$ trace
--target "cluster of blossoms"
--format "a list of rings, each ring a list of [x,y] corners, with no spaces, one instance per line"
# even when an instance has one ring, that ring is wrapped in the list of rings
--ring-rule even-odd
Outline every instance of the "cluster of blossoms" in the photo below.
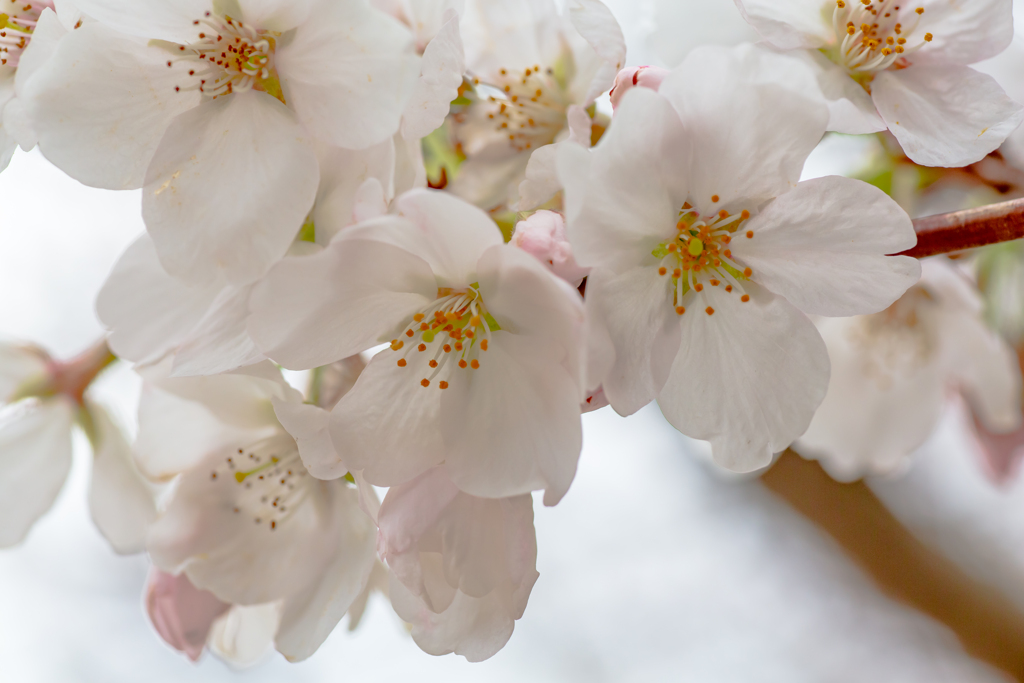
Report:
[[[571,488],[582,446],[581,414],[607,406],[626,416],[655,401],[680,433],[710,442],[715,463],[739,473],[762,469],[792,444],[843,479],[895,468],[932,431],[948,387],[961,391],[988,432],[1011,433],[1021,425],[1021,373],[1009,346],[985,324],[971,273],[943,257],[925,264],[903,253],[918,243],[910,216],[887,194],[863,181],[833,176],[800,182],[806,160],[828,131],[863,134],[888,130],[917,164],[961,168],[990,154],[1024,119],[1024,109],[970,64],[1003,51],[1012,36],[1011,0],[979,0],[967,6],[943,0],[736,0],[764,44],[697,48],[675,69],[627,68],[623,32],[601,0],[441,0],[80,0],[74,4],[11,0],[0,35],[3,164],[17,147],[33,148],[84,185],[141,191],[146,232],[122,255],[99,295],[96,309],[110,336],[97,350],[64,364],[33,348],[0,351],[0,398],[10,404],[0,428],[2,543],[13,546],[52,503],[70,466],[69,433],[76,418],[95,446],[92,515],[118,552],[147,551],[154,566],[145,604],[165,641],[194,659],[208,649],[237,664],[253,663],[271,646],[293,661],[311,656],[345,616],[354,629],[373,590],[385,593],[423,651],[486,660],[506,644],[538,578],[532,493],[555,506]],[[113,356],[132,362],[145,381],[133,447],[84,391]],[[286,382],[281,369],[309,372],[305,394]],[[907,402],[915,405],[911,423],[886,419]]]

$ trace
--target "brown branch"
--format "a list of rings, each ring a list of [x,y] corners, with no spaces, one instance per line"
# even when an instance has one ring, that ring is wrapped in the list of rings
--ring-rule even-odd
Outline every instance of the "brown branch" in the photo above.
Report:
[[[884,592],[942,622],[956,634],[967,652],[1009,673],[1016,680],[1024,681],[1024,616],[997,590],[966,575],[960,568],[919,541],[896,519],[863,482],[844,484],[835,482],[816,464],[788,450],[761,478],[765,485],[825,531],[870,575]]]
[[[920,258],[957,252],[993,244],[1024,238],[1024,198],[983,207],[916,219],[914,225],[918,238],[918,245],[900,254]]]

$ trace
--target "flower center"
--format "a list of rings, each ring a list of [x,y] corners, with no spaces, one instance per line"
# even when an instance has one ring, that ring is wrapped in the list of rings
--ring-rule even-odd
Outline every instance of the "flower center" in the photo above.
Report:
[[[670,277],[673,285],[673,305],[678,315],[683,315],[690,300],[704,292],[705,286],[724,287],[724,291],[740,296],[742,302],[748,302],[750,298],[745,292],[742,283],[750,279],[753,271],[736,262],[729,246],[733,238],[739,235],[751,240],[755,234],[750,230],[742,231],[741,226],[752,215],[746,210],[734,215],[722,209],[716,216],[704,217],[687,202],[680,212],[676,237],[659,245],[652,253],[660,262],[658,270],[660,276]],[[704,310],[709,315],[714,315],[714,309],[707,305]],[[717,202],[717,195],[711,199]]]
[[[174,46],[179,56],[167,62],[169,68],[176,62],[192,62],[188,74],[193,81],[187,85],[174,87],[176,91],[196,89],[214,98],[227,94],[255,89],[266,92],[284,102],[280,82],[274,66],[274,50],[278,33],[250,27],[230,17],[207,12],[204,18],[193,22],[200,30],[196,42]]]
[[[849,342],[861,350],[864,376],[872,378],[881,390],[888,390],[898,376],[910,376],[931,362],[938,350],[935,341],[935,333],[930,312],[938,303],[925,287],[919,285],[912,288],[885,311],[859,318],[848,334]]]
[[[307,497],[311,480],[300,459],[294,439],[286,434],[278,434],[237,450],[227,457],[222,465],[212,471],[211,480],[215,485],[236,487],[231,496],[235,502],[233,513],[249,515],[257,525],[266,525],[272,532],[300,507]]]
[[[833,13],[833,25],[838,46],[822,50],[831,60],[847,69],[852,77],[862,79],[862,85],[869,83],[873,74],[892,67],[901,68],[907,66],[906,57],[933,40],[932,33],[925,33],[922,39],[914,44],[913,35],[925,10],[922,6],[911,10],[903,8],[898,3],[906,0],[836,0],[836,7]]]
[[[419,381],[422,387],[430,387],[443,371],[445,377],[436,383],[439,389],[447,389],[453,374],[459,370],[474,370],[480,367],[482,354],[487,352],[491,333],[502,328],[487,311],[476,284],[458,292],[448,288],[438,289],[438,299],[415,315],[402,337],[391,342],[391,351],[402,353],[396,364],[402,368],[410,367],[410,362],[422,366],[422,359],[428,358],[426,376]]]
[[[0,14],[0,64],[17,68],[22,53],[29,43],[42,11],[47,8],[53,9],[53,3],[49,0],[0,0],[0,6],[3,10]]]
[[[554,142],[557,136],[566,126],[567,109],[571,104],[553,69],[542,69],[539,65],[516,74],[502,68],[494,82],[481,85],[478,79],[473,82],[480,90],[489,93],[484,103],[489,121],[493,122],[496,131],[507,139],[514,150],[520,152],[537,148]]]

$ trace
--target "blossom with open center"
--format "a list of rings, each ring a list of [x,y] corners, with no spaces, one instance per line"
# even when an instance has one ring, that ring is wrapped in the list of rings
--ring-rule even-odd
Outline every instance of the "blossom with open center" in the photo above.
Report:
[[[711,441],[716,461],[734,470],[751,470],[765,465],[805,430],[827,387],[829,363],[822,339],[804,313],[840,316],[885,309],[920,277],[916,260],[889,256],[917,242],[908,216],[882,192],[857,180],[829,177],[798,183],[804,160],[824,134],[829,114],[824,105],[773,84],[758,83],[744,67],[743,54],[723,48],[698,48],[664,81],[659,94],[640,87],[625,93],[610,130],[594,152],[567,146],[558,161],[566,192],[568,234],[578,263],[592,268],[586,293],[595,350],[608,340],[602,385],[608,401],[620,414],[631,414],[656,398],[669,421],[686,435]]]
[[[586,120],[586,133],[589,140],[590,118],[583,110],[612,86],[616,75],[625,62],[625,44],[622,32],[608,8],[599,0],[580,1],[565,14],[560,14],[553,1],[513,0],[501,3],[469,2],[463,24],[467,55],[467,67],[473,88],[466,94],[473,103],[453,118],[453,133],[467,159],[453,183],[452,191],[480,207],[515,206],[519,200],[519,188],[534,153],[568,137],[572,113]],[[529,209],[540,206],[558,191],[556,186],[544,197],[531,198]],[[549,148],[546,164],[554,167]]]
[[[823,319],[817,324],[829,350],[833,370],[828,392],[806,433],[798,440],[796,448],[806,457],[818,459],[832,476],[840,480],[853,480],[869,474],[887,474],[907,464],[909,456],[926,441],[938,424],[950,389],[960,389],[987,431],[1007,433],[1021,424],[1021,376],[1015,352],[983,321],[981,299],[971,282],[946,261],[933,259],[925,262],[922,281],[886,310],[872,315],[843,319]]]
[[[504,243],[499,229],[484,212],[451,195],[427,190],[414,190],[396,199],[397,214],[378,217],[343,230],[322,253],[280,262],[256,288],[250,300],[249,332],[266,356],[292,369],[318,367],[386,342],[389,346],[373,358],[352,389],[332,411],[331,433],[338,460],[333,476],[360,469],[370,483],[385,486],[400,484],[439,464],[464,492],[483,497],[506,497],[544,488],[551,505],[562,497],[573,479],[581,445],[580,405],[582,302],[577,291],[551,273],[531,255]],[[331,472],[327,462],[318,471]]]
[[[820,90],[829,103],[832,116],[831,129],[849,133],[864,133],[888,129],[896,136],[909,158],[922,165],[960,167],[976,162],[998,147],[1024,119],[1024,109],[1007,97],[995,80],[967,66],[999,54],[1009,45],[1013,35],[1012,0],[976,0],[970,3],[941,0],[735,0],[742,13],[767,42],[780,50],[801,50],[817,70]]]
[[[319,174],[313,141],[359,150],[385,141],[396,133],[419,72],[419,57],[412,52],[409,32],[392,18],[359,0],[235,1],[183,0],[175,3],[116,0],[84,0],[80,8],[99,21],[87,23],[60,40],[51,58],[39,69],[23,96],[43,154],[68,173],[85,184],[112,189],[143,188],[143,216],[164,268],[175,277],[200,285],[224,276],[234,284],[250,283],[286,252],[313,205]]]
[[[301,660],[313,654],[364,589],[375,561],[373,523],[359,508],[357,490],[342,478],[328,483],[310,476],[303,464],[296,441],[281,425],[276,414],[288,416],[299,410],[321,410],[315,406],[303,404],[301,395],[285,383],[278,369],[264,362],[237,373],[198,378],[151,378],[139,407],[140,429],[135,454],[141,470],[155,481],[176,480],[175,490],[148,533],[146,545],[156,567],[175,575],[184,572],[194,587],[211,592],[224,603],[251,606],[277,604],[281,611],[274,644],[288,659]]]

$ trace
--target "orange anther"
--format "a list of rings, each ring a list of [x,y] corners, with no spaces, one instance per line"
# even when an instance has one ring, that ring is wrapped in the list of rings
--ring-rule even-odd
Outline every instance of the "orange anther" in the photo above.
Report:
[[[706,312],[709,316],[714,314],[715,310],[710,306],[706,308]]]
[[[732,285],[727,285],[725,289],[728,292],[732,292],[733,288]]]
[[[685,307],[681,306],[677,306],[675,310],[678,315],[683,315],[686,311]]]
[[[676,242],[672,242],[667,246],[667,250],[670,252],[675,252],[677,248]]]
[[[475,333],[473,329],[468,329],[464,331],[464,335],[468,338],[473,339],[471,338],[475,337]]]
[[[753,237],[753,231],[748,230],[746,233],[746,237],[749,239]]]
[[[455,345],[455,351],[459,351],[463,350],[463,345],[461,341],[457,341]]]
[[[660,276],[662,276],[666,275],[667,271],[668,270],[664,267],[660,267],[658,271]]]
[[[488,341],[489,340],[485,339],[481,341],[480,346],[481,350],[483,351],[487,351],[488,349]]]
[[[408,362],[404,359],[399,359],[397,362],[397,366],[400,367],[406,367],[407,363]]]
[[[744,294],[741,298],[741,301],[745,303],[749,301],[750,299],[749,295]]]
[[[701,283],[697,283],[694,288],[697,292],[699,292],[703,291],[703,286]]]
[[[467,363],[464,359],[460,359],[458,363],[459,367],[463,369],[467,367]]]
[[[417,346],[419,352],[424,352],[426,349],[427,348],[425,344],[422,343]]]
[[[391,345],[391,349],[395,351],[399,350],[404,347],[404,342],[396,339],[392,341]]]
[[[443,347],[443,351],[446,353],[450,353],[451,351],[451,346],[447,344],[446,343]]]
[[[481,325],[481,320],[480,316],[475,315],[471,317],[470,322],[469,324],[474,327],[476,327]]]
[[[413,337],[414,335],[414,331],[410,329],[405,332],[407,337]]]
[[[438,364],[438,362],[437,361],[432,359],[433,360],[429,361],[429,366],[432,368],[436,368]]]
[[[471,368],[476,369],[480,367],[479,361],[475,359],[473,359],[470,364]]]
[[[430,327],[430,325],[426,323],[421,323],[420,326],[420,330],[423,331],[427,331]]]
[[[677,278],[681,277],[681,270],[677,268],[673,272],[673,278]]]
[[[710,283],[713,287],[715,287],[719,286],[720,282],[720,281],[716,279],[712,279],[711,278]]]
[[[421,385],[424,387],[429,387],[430,383],[431,382],[427,379],[425,378],[421,380]]]
[[[720,199],[720,197],[716,194],[717,195],[712,195],[711,200],[713,203],[717,203]]]
[[[729,217],[729,213],[725,210],[721,210],[719,213],[719,218],[722,219]]]
[[[748,267],[749,268],[745,268],[743,272],[744,276],[748,278],[752,276],[752,269]]]
[[[440,381],[439,384],[439,388],[443,390],[448,388],[449,384],[445,381]]]
[[[727,235],[726,235],[722,237],[722,243],[725,244],[729,244],[731,241],[731,236]]]
[[[425,316],[421,313],[418,313],[414,315],[414,319],[417,323],[423,320]]]
[[[724,252],[724,256],[728,258],[731,258],[732,255],[731,250],[727,249]]]

